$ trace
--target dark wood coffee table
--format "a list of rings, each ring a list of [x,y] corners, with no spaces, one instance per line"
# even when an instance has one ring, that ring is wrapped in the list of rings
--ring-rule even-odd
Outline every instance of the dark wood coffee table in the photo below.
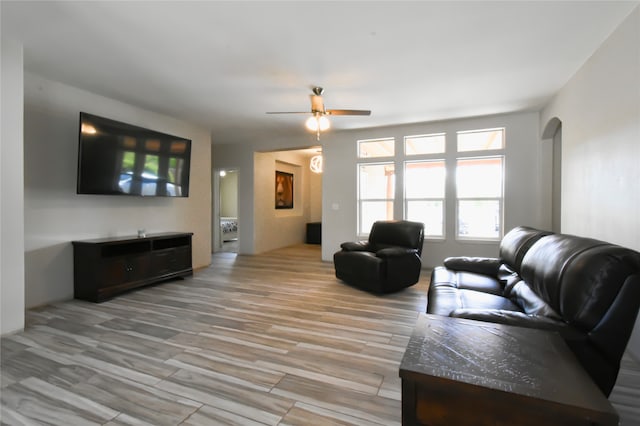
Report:
[[[607,399],[589,377],[558,333],[484,322],[425,314],[421,314],[400,366],[400,376],[402,380],[402,421],[404,425],[537,425],[618,425],[618,415]]]

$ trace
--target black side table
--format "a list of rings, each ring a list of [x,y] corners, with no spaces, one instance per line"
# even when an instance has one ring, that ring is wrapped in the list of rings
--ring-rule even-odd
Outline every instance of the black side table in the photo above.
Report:
[[[321,244],[321,222],[312,222],[306,224],[306,244]]]

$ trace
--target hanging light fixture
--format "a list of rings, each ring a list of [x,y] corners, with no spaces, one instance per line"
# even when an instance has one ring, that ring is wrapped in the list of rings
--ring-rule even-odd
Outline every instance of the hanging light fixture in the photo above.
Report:
[[[330,128],[330,123],[327,117],[317,112],[312,116],[308,118],[305,124],[307,128],[311,131],[315,131],[317,136],[317,140],[319,140],[320,132],[326,130]]]
[[[320,132],[329,129],[330,125],[327,115],[338,115],[343,116],[347,115],[366,116],[371,114],[370,110],[335,109],[326,109],[323,100],[322,95],[325,90],[321,87],[312,87],[313,94],[309,96],[311,100],[311,111],[312,116],[306,121],[306,127],[311,131],[316,132],[317,139],[319,142]],[[275,112],[267,112],[267,114],[294,114],[305,113],[301,111]]]
[[[322,173],[323,169],[323,158],[321,154],[319,154],[310,158],[310,170],[315,173]]]
[[[306,121],[306,126],[309,130],[314,131],[321,130],[319,131],[324,131],[330,128],[330,123],[326,116],[319,115],[315,115],[311,117]]]

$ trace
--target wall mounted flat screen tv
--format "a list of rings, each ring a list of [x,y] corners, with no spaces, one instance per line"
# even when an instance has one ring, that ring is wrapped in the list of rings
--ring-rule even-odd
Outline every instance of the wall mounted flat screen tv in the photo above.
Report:
[[[80,112],[77,188],[77,194],[95,194],[172,197],[188,197],[189,191],[191,140],[170,135],[86,113]]]

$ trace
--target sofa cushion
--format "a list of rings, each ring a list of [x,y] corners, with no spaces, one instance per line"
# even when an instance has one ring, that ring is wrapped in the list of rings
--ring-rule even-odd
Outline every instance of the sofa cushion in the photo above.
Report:
[[[481,307],[488,310],[514,310],[518,312],[522,312],[517,305],[508,299],[498,295],[476,291],[444,286],[434,287],[429,293],[429,301],[427,307],[427,313],[448,316],[452,316],[457,310],[470,309]]]
[[[584,334],[562,321],[553,319],[542,315],[533,315],[522,312],[511,310],[487,309],[469,309],[457,309],[450,314],[451,317],[461,318],[498,323],[508,325],[540,329],[558,332],[563,338],[573,340],[584,340]]]
[[[499,280],[493,277],[465,271],[457,271],[451,270],[445,267],[435,267],[432,273],[430,288],[444,287],[448,287],[456,289],[465,289],[479,291],[497,295],[503,295],[503,286]]]
[[[509,288],[508,292],[505,292],[505,296],[511,300],[522,309],[522,311],[528,315],[532,315],[545,317],[562,322],[562,317],[557,312],[535,293],[531,289],[523,280],[516,279],[513,285],[508,287]]]
[[[444,260],[444,266],[450,270],[474,272],[475,273],[492,276],[497,276],[501,263],[500,259],[495,258],[477,257],[449,257]]]
[[[480,306],[488,310],[502,310],[522,312],[522,308],[509,299],[501,296],[478,291],[463,289],[459,291],[459,297],[460,301],[458,309],[463,309],[476,307]]]
[[[539,240],[544,237],[552,234],[552,232],[539,230],[525,226],[519,226],[514,228],[505,235],[501,241],[499,251],[499,256],[502,262],[514,271],[519,272],[522,261],[528,250]]]
[[[503,296],[503,285],[497,278],[472,272],[451,270],[445,267],[436,267],[432,272],[428,296],[427,313],[449,316],[454,311],[458,309],[475,308],[479,307],[493,309],[515,310],[521,312],[522,310],[509,299]]]

